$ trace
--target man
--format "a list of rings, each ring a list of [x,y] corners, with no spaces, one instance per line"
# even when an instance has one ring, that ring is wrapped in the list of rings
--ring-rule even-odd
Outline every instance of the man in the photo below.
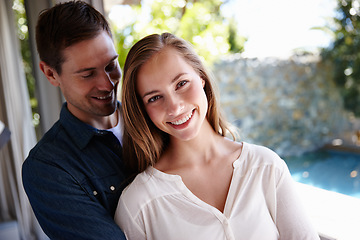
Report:
[[[91,6],[83,2],[76,1],[59,4],[41,13],[39,17],[36,32],[37,47],[40,58],[40,68],[51,84],[61,89],[66,101],[62,108],[59,119],[30,152],[22,167],[23,184],[33,209],[38,220],[45,233],[52,239],[125,239],[124,234],[113,220],[114,214],[121,191],[127,184],[127,175],[121,159],[121,133],[119,105],[116,97],[118,84],[121,77],[121,72],[108,23],[102,15]]]

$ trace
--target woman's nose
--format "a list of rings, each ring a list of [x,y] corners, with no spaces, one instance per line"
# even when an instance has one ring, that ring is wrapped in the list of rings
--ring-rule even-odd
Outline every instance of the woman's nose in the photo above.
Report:
[[[184,109],[184,106],[183,101],[181,101],[178,97],[172,96],[173,97],[168,97],[167,106],[167,111],[168,115],[173,116],[177,116],[175,115],[181,114]]]

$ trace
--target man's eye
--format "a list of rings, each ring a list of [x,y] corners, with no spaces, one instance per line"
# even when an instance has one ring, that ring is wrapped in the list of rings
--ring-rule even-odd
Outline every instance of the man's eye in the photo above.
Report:
[[[82,74],[82,78],[89,78],[93,76],[93,72],[90,72],[90,73],[83,75]]]
[[[117,65],[115,61],[106,66],[105,70],[108,72],[109,72],[113,71],[116,67]]]
[[[157,96],[152,97],[148,99],[148,103],[154,102],[160,98],[161,97],[157,95]]]

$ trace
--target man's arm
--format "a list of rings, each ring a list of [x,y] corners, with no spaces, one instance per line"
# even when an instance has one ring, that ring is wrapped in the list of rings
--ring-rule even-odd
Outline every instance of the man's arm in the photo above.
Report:
[[[126,239],[122,231],[116,224],[111,215],[98,201],[94,201],[73,177],[63,169],[38,160],[28,159],[24,162],[22,170],[23,184],[35,214],[44,232],[52,239],[85,239],[89,240],[93,239],[122,240]]]

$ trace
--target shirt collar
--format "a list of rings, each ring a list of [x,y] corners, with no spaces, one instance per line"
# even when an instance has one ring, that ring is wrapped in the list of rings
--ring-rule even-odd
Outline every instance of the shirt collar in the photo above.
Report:
[[[105,130],[100,130],[93,127],[81,121],[77,118],[71,113],[70,112],[67,107],[67,103],[65,102],[62,107],[60,114],[60,122],[61,124],[69,135],[70,137],[79,148],[82,149],[86,147],[94,135],[103,135],[109,132]]]

